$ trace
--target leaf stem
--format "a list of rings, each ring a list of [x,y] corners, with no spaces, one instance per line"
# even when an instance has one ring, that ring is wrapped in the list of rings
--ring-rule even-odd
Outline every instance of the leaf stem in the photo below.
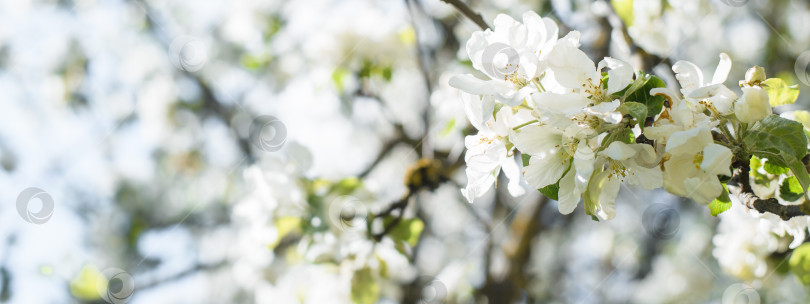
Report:
[[[519,130],[521,128],[531,124],[539,122],[538,120],[533,120],[519,125],[511,129],[516,131]]]

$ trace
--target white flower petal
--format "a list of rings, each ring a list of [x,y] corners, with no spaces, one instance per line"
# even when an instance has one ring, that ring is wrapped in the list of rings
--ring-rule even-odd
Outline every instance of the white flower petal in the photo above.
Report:
[[[627,62],[617,59],[609,57],[605,57],[599,64],[597,71],[600,71],[606,66],[611,69],[608,73],[609,78],[607,84],[608,94],[612,94],[625,88],[632,83],[634,74],[633,67]]]
[[[503,170],[504,174],[509,180],[507,187],[510,194],[514,197],[521,196],[526,193],[526,189],[522,185],[522,176],[521,171],[518,165],[512,157],[508,157],[504,159],[501,165],[501,169]]]
[[[638,152],[631,145],[618,141],[614,141],[606,148],[600,153],[614,160],[623,161],[633,156]]]
[[[495,104],[494,99],[491,95],[473,95],[462,91],[461,93],[460,93],[465,112],[472,126],[479,130],[483,130],[487,129],[485,122],[491,119]]]
[[[699,203],[704,204],[708,204],[722,193],[722,186],[717,177],[713,175],[702,174],[696,177],[686,178],[683,182],[686,189],[688,189],[687,196]]]
[[[661,170],[657,167],[648,168],[634,163],[629,165],[628,170],[631,171],[631,175],[628,178],[628,183],[640,186],[647,190],[651,190],[662,187],[663,183],[663,174]]]
[[[720,53],[720,60],[713,76],[711,84],[717,84],[725,82],[731,69],[732,65],[732,61],[726,53]]]
[[[580,94],[571,93],[559,94],[544,92],[543,93],[533,94],[532,98],[538,110],[544,113],[554,112],[557,113],[561,113],[567,116],[571,116],[581,112],[591,101],[590,99]]]
[[[734,103],[734,111],[736,116],[741,122],[748,123],[753,123],[762,119],[773,113],[769,101],[769,97],[766,91],[760,87],[743,87],[742,89],[743,93],[741,98]]]
[[[679,82],[682,88],[681,92],[686,95],[694,89],[703,86],[703,76],[702,72],[698,66],[691,62],[687,61],[678,61],[673,65],[672,70],[676,73],[676,78]]]
[[[563,157],[560,153],[551,153],[543,155],[530,157],[529,165],[524,168],[524,177],[527,183],[535,189],[539,189],[555,183],[558,181],[568,167],[569,161],[567,157]]]
[[[464,74],[462,75],[454,75],[449,81],[450,86],[454,87],[471,94],[478,95],[484,95],[505,94],[512,90],[511,83],[501,80],[482,80],[477,78],[470,74]]]
[[[676,155],[686,154],[693,155],[702,150],[704,147],[713,142],[712,136],[709,130],[705,128],[695,128],[682,131],[676,132],[671,135],[667,141],[666,146],[666,152]]]
[[[538,155],[543,155],[552,153],[558,149],[562,141],[562,134],[554,128],[547,126],[535,126],[531,125],[523,127],[519,130],[514,132],[510,138],[513,144],[523,153],[528,154],[533,156]]]
[[[731,150],[724,146],[712,143],[703,148],[703,160],[700,168],[710,174],[716,175],[720,174],[728,176],[731,176],[731,172],[730,167],[732,158],[732,154]]]
[[[567,173],[560,181],[560,188],[558,194],[558,209],[561,214],[569,214],[573,212],[576,208],[580,200],[581,191],[576,190],[575,179],[575,174],[572,170]]]
[[[616,178],[606,179],[599,191],[598,202],[595,216],[601,220],[609,220],[614,218],[616,214],[615,209],[615,201],[621,186],[620,180]]]
[[[593,150],[587,145],[586,141],[582,140],[578,145],[574,154],[574,167],[576,171],[576,182],[577,188],[580,192],[584,192],[587,188],[588,183],[594,170],[595,154]]]

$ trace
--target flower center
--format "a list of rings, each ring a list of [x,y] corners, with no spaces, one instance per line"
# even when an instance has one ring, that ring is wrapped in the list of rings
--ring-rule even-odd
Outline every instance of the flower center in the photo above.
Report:
[[[696,168],[696,169],[700,169],[700,166],[703,160],[703,151],[699,152],[694,156],[693,161],[692,161]]]
[[[515,89],[519,90],[528,85],[530,81],[521,76],[518,72],[519,64],[515,66],[515,69],[513,73],[505,75],[503,80],[511,82],[515,88]],[[507,64],[507,69],[511,69],[511,64]]]
[[[623,181],[626,176],[628,175],[628,171],[627,169],[621,162],[613,160],[609,160],[608,162],[608,166],[607,171],[609,172],[608,179],[615,177],[619,178],[620,181]]]

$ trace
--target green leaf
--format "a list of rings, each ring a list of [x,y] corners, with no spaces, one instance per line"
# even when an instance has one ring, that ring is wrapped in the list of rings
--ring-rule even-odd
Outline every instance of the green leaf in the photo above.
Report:
[[[708,205],[711,215],[716,217],[718,215],[727,210],[731,207],[731,203],[728,191],[725,184],[723,184],[723,190],[722,194],[715,199]]]
[[[410,219],[403,219],[393,228],[389,234],[390,237],[396,241],[402,241],[407,242],[411,246],[415,246],[419,240],[419,238],[424,228],[424,223],[420,219],[416,218]]]
[[[524,167],[528,166],[531,158],[531,156],[527,154],[523,153],[521,156],[523,167]]]
[[[277,232],[277,236],[275,241],[268,245],[269,248],[274,249],[283,238],[289,234],[296,231],[300,231],[301,227],[301,218],[294,216],[287,216],[276,219],[274,223]]]
[[[810,183],[810,174],[808,174],[807,170],[803,163],[792,155],[782,151],[780,155],[796,178],[800,184],[803,192],[806,192]]]
[[[783,180],[780,186],[780,196],[783,200],[790,201],[796,201],[804,196],[804,192],[798,180],[795,176],[791,176]]]
[[[801,123],[804,127],[805,135],[810,138],[810,112],[802,110],[795,110],[797,111],[793,111],[793,120],[794,120]]]
[[[559,180],[557,183],[550,185],[547,186],[538,190],[544,195],[549,198],[553,200],[558,200],[559,184]]]
[[[352,277],[351,282],[351,298],[354,303],[363,304],[372,304],[377,302],[380,294],[380,287],[374,279],[370,267],[365,267],[356,271]]]
[[[632,26],[634,21],[633,6],[633,0],[611,0],[611,4],[614,10],[620,18],[626,27]]]
[[[766,175],[759,172],[759,168],[763,167],[763,160],[756,156],[752,156],[750,160],[750,173],[754,178],[754,183],[761,185],[767,185],[771,182],[771,178]]]
[[[810,243],[804,243],[795,249],[791,255],[789,262],[790,267],[792,272],[796,275],[801,282],[806,285],[810,285]]]
[[[767,161],[767,159],[763,166],[764,169],[767,173],[775,175],[787,174],[789,172],[789,168],[775,164],[775,162]]]
[[[552,184],[537,190],[547,197],[555,201],[559,199],[558,195],[559,189],[559,182],[571,169],[573,161],[573,158],[569,158],[567,161],[567,167],[563,174],[562,174],[560,179],[554,184]]]
[[[496,105],[495,106],[493,110],[492,117],[494,119],[495,119],[498,112],[503,108],[504,104],[499,102],[494,104]]]
[[[665,100],[665,96],[651,96],[650,91],[655,88],[667,87],[664,81],[657,77],[652,75],[646,75],[636,80],[636,82],[629,87],[622,101],[639,102],[647,107],[647,117],[653,117],[661,112]],[[634,91],[634,88],[638,86],[637,82],[642,82],[643,84],[639,89]],[[643,124],[643,119],[641,123]]]
[[[771,115],[758,122],[756,122],[752,128],[746,132],[744,142],[756,155],[762,158],[768,158],[768,154],[777,155],[784,153],[791,155],[796,159],[802,159],[807,153],[807,141],[802,124],[798,122],[783,118],[777,115]],[[775,165],[787,165],[779,162]],[[769,159],[772,161],[779,161],[774,159]],[[759,152],[767,152],[763,153],[756,154]]]
[[[341,180],[332,187],[331,192],[335,193],[339,195],[348,195],[352,193],[361,187],[362,187],[362,182],[359,178],[355,177],[349,177]]]
[[[93,266],[84,266],[76,278],[69,283],[69,289],[72,295],[76,298],[89,301],[99,299],[100,297],[100,292],[106,292],[108,282],[103,273]],[[101,287],[105,290],[97,290]]]
[[[451,118],[453,119],[450,119],[441,133],[441,136],[444,137],[448,136],[453,130],[454,127],[456,123],[456,119],[455,118]]]
[[[644,123],[647,116],[647,112],[648,108],[643,104],[636,102],[626,102],[619,106],[617,110],[621,112],[622,114],[626,115],[630,115],[635,118],[637,122],[642,129],[643,130]]]
[[[618,129],[615,129],[606,135],[603,139],[600,146],[599,151],[606,149],[611,143],[615,141],[619,141],[624,143],[629,144],[633,143],[635,139],[634,134],[631,128],[622,128]]]
[[[788,86],[785,81],[779,78],[769,78],[762,83],[769,97],[770,106],[776,106],[792,104],[797,100],[799,93],[798,85]]]
[[[333,72],[331,76],[333,82],[339,93],[343,93],[344,89],[344,83],[346,80],[351,74],[351,73],[348,69],[341,67],[337,67]]]

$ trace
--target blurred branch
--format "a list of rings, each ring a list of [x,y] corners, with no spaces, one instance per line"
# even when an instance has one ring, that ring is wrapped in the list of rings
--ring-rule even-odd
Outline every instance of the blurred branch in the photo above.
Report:
[[[512,237],[504,246],[503,249],[510,261],[510,277],[522,288],[527,290],[527,280],[523,272],[529,260],[531,253],[531,244],[536,235],[542,230],[542,225],[539,219],[548,200],[546,196],[540,196],[538,202],[524,207],[516,216],[510,227],[510,233]]]
[[[143,285],[135,287],[135,290],[140,291],[158,286],[165,283],[178,280],[201,271],[215,270],[224,266],[227,264],[225,261],[221,261],[213,264],[198,264],[191,268],[168,277],[152,281]]]
[[[519,206],[516,215],[509,228],[509,239],[500,247],[509,262],[509,267],[503,279],[497,280],[490,275],[487,268],[487,279],[482,291],[489,301],[497,300],[497,302],[511,303],[519,301],[528,289],[529,278],[524,274],[531,257],[531,246],[534,239],[542,230],[543,226],[539,218],[548,200],[545,196],[541,196],[535,204],[526,204]]]
[[[227,125],[230,125],[232,119],[236,113],[232,108],[224,107],[222,101],[218,99],[213,89],[205,80],[201,78],[199,74],[193,73],[185,70],[181,70],[182,74],[189,78],[200,88],[202,95],[202,108],[206,111],[203,113],[217,117]],[[153,19],[154,11],[146,1],[138,0],[131,0],[130,2],[139,6],[144,10],[145,17],[149,29],[159,42],[168,50],[171,43],[169,33],[160,33],[156,31],[162,27]],[[235,137],[239,144],[240,149],[246,156],[253,157],[248,139],[235,134]],[[161,36],[165,36],[164,39],[160,39]]]
[[[433,59],[433,51],[424,49],[420,43],[420,32],[417,20],[416,10],[418,10],[421,16],[425,16],[425,12],[418,1],[404,0],[407,7],[416,38],[415,46],[417,54],[417,59],[421,74],[427,91],[425,108],[422,117],[424,126],[422,152],[423,156],[433,158],[430,139],[430,120],[431,110],[430,99],[432,92],[432,81],[430,78],[429,65]],[[430,18],[431,22],[434,19]]]
[[[464,3],[459,0],[442,0],[442,1],[455,7],[455,8],[469,19],[475,23],[483,30],[490,28],[490,27],[484,20],[480,13],[475,12]]]

